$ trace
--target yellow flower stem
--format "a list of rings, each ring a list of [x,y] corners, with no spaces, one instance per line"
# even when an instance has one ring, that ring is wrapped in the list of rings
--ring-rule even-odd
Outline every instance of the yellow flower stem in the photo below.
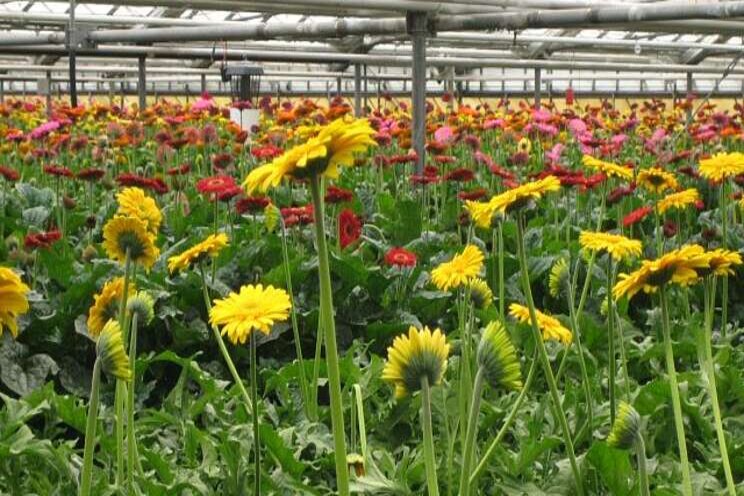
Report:
[[[712,404],[716,430],[726,483],[727,493],[731,496],[736,496],[736,490],[729,459],[727,445],[722,420],[717,390],[711,343],[714,311],[716,280],[715,276],[709,276],[704,283],[705,299],[705,324],[702,342],[703,350],[703,356],[698,355],[700,360],[700,367],[705,373],[707,379],[706,384],[708,395]]]
[[[295,303],[293,291],[292,278],[289,262],[288,250],[286,236],[286,230],[283,219],[279,219],[282,245],[282,257],[287,289],[290,298],[291,306],[290,310],[293,336],[298,363],[300,383],[300,390],[306,415],[311,419],[315,419],[317,412],[317,404],[311,404],[308,392],[308,387],[300,337]]]
[[[314,223],[318,256],[318,264],[320,295],[320,303],[319,326],[324,332],[324,336],[331,405],[331,415],[338,493],[342,496],[349,496],[349,476],[346,457],[346,449],[341,384],[336,337],[329,257],[325,230],[324,211],[324,204],[320,176],[316,174],[310,178],[310,186],[314,209]]]
[[[521,213],[517,216],[518,252],[523,290],[528,304],[533,335],[541,364],[548,384],[558,423],[560,424],[576,487],[578,496],[584,496],[583,482],[581,474],[576,458],[570,431],[560,398],[548,355],[538,326],[536,312],[530,284],[525,246],[524,245],[524,219]]]
[[[99,403],[99,396],[101,369],[101,360],[97,358],[94,365],[92,376],[92,380],[86,424],[83,464],[81,475],[80,489],[79,496],[89,496],[91,492],[93,461],[93,453],[96,442],[96,432]]]
[[[134,405],[135,371],[137,340],[137,315],[136,313],[131,316],[131,329],[129,351],[129,362],[132,373],[132,382],[128,385],[126,406],[127,412],[127,423],[126,427],[127,445],[127,490],[131,495],[133,491],[133,478],[137,456],[137,452],[134,425]]]
[[[728,246],[728,200],[727,185],[728,183],[725,179],[721,186],[720,191],[721,225],[722,231],[722,248],[726,249]],[[726,338],[727,330],[728,298],[728,276],[722,276],[721,310],[721,335]]]
[[[423,443],[426,474],[428,493],[429,496],[439,496],[439,491],[436,469],[436,462],[434,448],[431,407],[431,392],[427,377],[425,374],[421,379],[421,417],[423,436]]]
[[[463,446],[461,475],[460,484],[460,496],[469,496],[470,492],[470,477],[473,459],[475,452],[475,445],[477,434],[477,429],[478,417],[484,380],[484,375],[482,367],[479,367],[474,380],[473,391],[470,406],[470,413],[467,425],[467,431],[466,440]]]
[[[569,315],[573,331],[574,339],[569,343],[561,361],[556,377],[556,381],[559,382],[563,371],[565,370],[564,366],[567,362],[566,360],[575,340],[578,350],[578,354],[583,386],[587,408],[587,424],[591,433],[593,430],[593,398],[591,392],[591,383],[589,379],[584,352],[581,340],[581,333],[579,321],[574,305],[575,305],[574,283],[568,290],[569,308]],[[589,286],[587,284],[590,279],[590,271],[585,279],[585,288]],[[595,252],[592,252],[592,256],[590,266],[593,266],[594,256]],[[578,272],[578,262],[574,275],[574,280]]]
[[[537,366],[537,351],[536,349],[530,361],[530,366],[525,383],[496,437],[494,438],[470,477],[469,485],[473,488],[478,479],[488,465],[506,433],[511,426],[525,399],[527,394],[531,387]]]
[[[259,425],[260,421],[258,407],[258,396],[257,391],[258,387],[257,380],[257,355],[256,350],[257,346],[255,330],[250,337],[250,364],[251,386],[251,398],[252,404],[256,407],[252,416],[253,424],[254,446],[254,467],[255,471],[254,480],[254,490],[253,495],[260,496],[261,492],[261,464],[260,447],[261,443]]]
[[[659,289],[661,303],[662,317],[662,326],[665,354],[667,373],[669,378],[676,433],[680,455],[683,480],[683,492],[684,496],[691,496],[693,494],[687,450],[680,398],[674,359],[670,329],[668,305],[665,285],[661,285]]]
[[[613,424],[615,420],[616,408],[616,383],[616,358],[615,343],[614,302],[611,296],[614,283],[614,264],[611,256],[608,255],[609,261],[607,272],[607,291],[608,313],[607,317],[608,333],[607,337],[608,341],[608,388],[610,407],[610,423]]]
[[[211,325],[212,331],[224,360],[232,376],[234,381],[238,387],[244,402],[248,414],[253,415],[254,410],[253,405],[242,381],[232,360],[219,330],[216,326]],[[203,262],[199,264],[202,283],[204,301],[208,315],[212,307],[208,292],[205,272]]]
[[[116,460],[117,464],[116,481],[117,485],[124,483],[125,473],[124,448],[124,441],[125,405],[127,397],[127,384],[123,381],[117,378],[115,392],[115,413],[116,423],[115,427],[116,443]],[[122,333],[122,337],[125,343],[128,338],[128,334],[126,310],[129,289],[131,266],[131,255],[128,247],[125,254],[123,291],[120,302],[119,313],[119,323]]]
[[[650,496],[645,449],[645,443],[643,439],[643,435],[639,435],[635,445],[638,469],[639,477],[639,482],[640,496]]]
[[[459,373],[459,414],[461,422],[465,422],[468,416],[468,404],[471,394],[472,386],[471,341],[468,323],[467,309],[469,305],[470,291],[460,288],[457,294],[457,301],[459,332],[461,342],[462,356]],[[464,423],[460,431],[461,443],[465,443],[465,439],[467,426]]]

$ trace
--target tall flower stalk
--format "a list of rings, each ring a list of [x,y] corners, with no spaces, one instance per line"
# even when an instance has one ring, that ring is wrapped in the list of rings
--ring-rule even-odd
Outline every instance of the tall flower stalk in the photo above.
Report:
[[[670,387],[676,436],[677,437],[683,481],[683,494],[686,496],[692,496],[693,493],[683,419],[682,416],[681,404],[673,351],[667,296],[667,289],[664,284],[659,287],[660,304],[662,313],[662,328],[664,344],[665,360]]]
[[[547,381],[557,420],[560,426],[572,471],[577,494],[583,496],[584,492],[582,477],[575,454],[570,430],[560,398],[556,382],[538,325],[537,316],[529,279],[528,264],[524,242],[524,217],[520,211],[517,215],[517,238],[522,288],[527,300],[531,326],[540,362]]]
[[[333,300],[330,273],[330,269],[324,218],[324,202],[320,175],[315,174],[310,177],[310,188],[313,202],[315,235],[318,254],[318,263],[320,298],[319,328],[323,331],[327,365],[331,405],[331,418],[334,443],[334,452],[337,480],[337,488],[340,495],[349,495],[349,477],[346,458],[346,448],[341,384],[336,336]]]

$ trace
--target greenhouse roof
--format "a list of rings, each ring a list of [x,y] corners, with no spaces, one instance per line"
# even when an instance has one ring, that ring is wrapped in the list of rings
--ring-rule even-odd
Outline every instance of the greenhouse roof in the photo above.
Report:
[[[412,43],[406,13],[427,12],[427,53],[428,89],[446,91],[447,84],[467,85],[470,90],[504,92],[530,91],[537,84],[551,92],[571,87],[590,92],[676,91],[687,73],[694,73],[695,88],[743,93],[743,71],[738,61],[744,52],[744,2],[537,0],[487,0],[430,2],[423,0],[285,0],[278,2],[252,2],[240,0],[129,0],[115,4],[96,1],[68,2],[26,0],[0,3],[0,81],[33,85],[40,77],[47,77],[62,90],[68,82],[70,48],[74,50],[81,89],[137,83],[140,62],[146,64],[147,83],[154,91],[220,91],[219,66],[239,59],[260,63],[265,67],[264,86],[278,92],[326,92],[351,89],[356,64],[364,66],[365,79],[373,84],[375,91],[407,91],[412,62]],[[543,70],[537,80],[533,68]]]

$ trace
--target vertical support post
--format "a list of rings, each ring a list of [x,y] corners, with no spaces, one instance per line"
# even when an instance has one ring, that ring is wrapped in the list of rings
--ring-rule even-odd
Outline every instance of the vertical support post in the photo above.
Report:
[[[691,97],[693,92],[693,77],[691,72],[686,72],[686,98],[688,101]],[[688,106],[686,112],[686,118],[688,126],[692,121],[692,109],[691,102],[687,102]]]
[[[146,57],[141,55],[138,59],[138,81],[137,85],[138,93],[138,99],[139,109],[141,113],[146,107]]]
[[[200,77],[200,93],[202,94],[206,93],[207,89],[206,74],[202,73]]]
[[[76,42],[75,25],[75,19],[76,1],[72,0],[69,3],[69,24],[67,37],[69,66],[69,81],[70,103],[71,107],[76,107],[78,104],[76,74],[76,59],[75,46]]]
[[[0,103],[4,103],[5,101],[5,95],[4,80],[0,80]]]
[[[479,91],[482,97],[485,87],[485,83],[483,75],[484,75],[484,70],[481,66],[481,68],[479,68]]]
[[[340,76],[339,75],[336,79],[336,95],[340,98],[342,95],[342,77]]]
[[[361,80],[362,70],[361,65],[357,63],[358,64],[354,64],[354,111],[356,117],[361,117],[363,113],[362,109],[361,94],[362,84]]]
[[[422,175],[425,162],[425,139],[426,117],[426,48],[427,26],[427,14],[423,12],[407,12],[407,31],[411,37],[412,47],[412,112],[413,116],[412,143],[417,156],[416,163],[416,172]]]
[[[46,108],[47,116],[51,118],[52,112],[52,84],[51,71],[46,71],[46,90],[45,94],[46,100]]]
[[[534,105],[535,109],[541,109],[541,96],[542,76],[540,67],[535,67],[534,72]]]
[[[367,64],[363,65],[364,89],[364,110],[366,114],[368,107],[369,109],[368,92],[368,69]]]

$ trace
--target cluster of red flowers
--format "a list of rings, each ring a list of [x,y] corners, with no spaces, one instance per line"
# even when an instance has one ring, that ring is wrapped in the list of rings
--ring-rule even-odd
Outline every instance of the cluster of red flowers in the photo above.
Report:
[[[471,181],[475,178],[475,174],[472,170],[465,168],[458,168],[449,172],[444,176],[444,180],[450,182],[467,182]]]
[[[255,158],[261,160],[266,160],[274,158],[282,154],[283,150],[271,144],[266,144],[266,145],[255,147],[251,150],[251,155]]]
[[[189,173],[191,169],[191,165],[188,163],[184,163],[179,166],[168,169],[166,173],[170,176],[178,176],[183,175]]]
[[[27,249],[31,250],[39,248],[47,249],[51,247],[53,244],[61,239],[61,233],[55,229],[47,232],[29,233],[25,236],[24,245]]]
[[[411,175],[410,180],[412,184],[417,185],[423,185],[434,184],[439,182],[441,178],[438,168],[434,166],[425,166],[422,174],[417,174]]]
[[[302,207],[291,207],[283,208],[280,210],[285,226],[290,227],[296,225],[306,225],[314,222],[313,205],[309,204]]]

